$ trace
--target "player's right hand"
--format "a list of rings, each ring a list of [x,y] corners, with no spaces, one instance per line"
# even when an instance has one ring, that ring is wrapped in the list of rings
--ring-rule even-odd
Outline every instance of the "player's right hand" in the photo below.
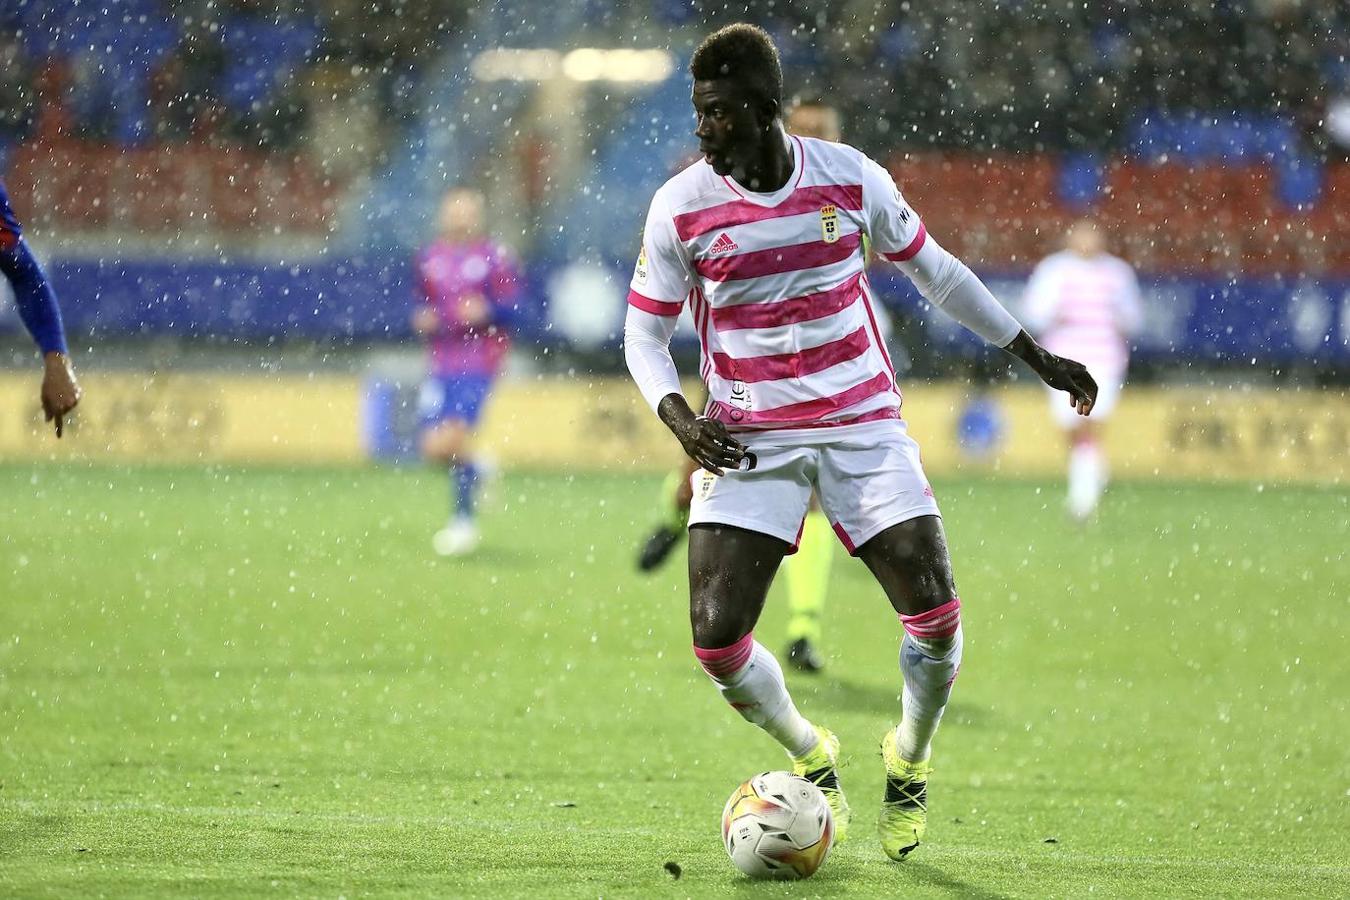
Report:
[[[753,456],[742,443],[731,437],[722,423],[704,416],[694,414],[684,397],[678,393],[671,393],[664,397],[658,405],[657,412],[659,417],[678,439],[687,455],[702,468],[719,476],[725,474],[723,467],[738,468],[749,455],[753,466]]]
[[[724,475],[724,467],[738,468],[746,456],[747,448],[729,434],[722,423],[704,416],[698,416],[672,429],[687,454],[702,468],[718,476]]]

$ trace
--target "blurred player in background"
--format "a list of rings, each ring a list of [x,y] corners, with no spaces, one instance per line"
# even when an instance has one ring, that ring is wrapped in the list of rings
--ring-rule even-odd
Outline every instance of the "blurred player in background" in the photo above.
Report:
[[[790,665],[803,672],[816,673],[825,667],[817,648],[821,639],[821,621],[835,553],[836,540],[829,522],[813,495],[797,551],[784,559],[783,569],[788,601],[787,646],[786,657]],[[662,564],[684,537],[692,494],[691,479],[700,467],[687,457],[679,468],[668,475],[662,489],[663,520],[645,541],[637,562],[640,570],[649,571]],[[843,140],[839,110],[822,100],[804,99],[795,104],[788,113],[784,123],[788,133],[834,142]]]
[[[901,621],[902,720],[881,739],[886,783],[877,824],[883,852],[898,861],[918,846],[926,831],[931,745],[960,667],[963,649],[961,609],[938,507],[900,411],[900,390],[872,313],[862,238],[909,277],[932,304],[986,340],[1022,359],[1048,384],[1069,392],[1080,415],[1091,411],[1097,388],[1084,366],[1041,349],[969,269],[932,239],[885,169],[851,146],[788,135],[782,123],[782,76],[777,50],[763,29],[741,23],[714,32],[699,45],[690,63],[700,160],[667,181],[653,196],[629,293],[624,348],[629,369],[645,400],[703,472],[698,474],[689,515],[690,618],[695,656],[729,705],[785,748],[795,772],[818,785],[835,813],[836,840],[843,840],[851,819],[838,776],[841,743],[833,733],[799,714],[774,655],[753,637],[774,572],[798,541],[813,489],[843,544],[871,570]],[[701,343],[701,373],[711,396],[704,415],[694,413],[683,394],[669,344],[685,302],[692,307]]]
[[[422,388],[419,406],[423,424],[420,445],[425,460],[448,469],[453,507],[448,523],[433,537],[433,547],[440,555],[455,556],[473,551],[480,540],[475,520],[475,496],[481,473],[473,454],[472,439],[488,394],[510,346],[509,331],[517,316],[518,272],[509,252],[486,237],[484,225],[484,197],[474,189],[454,188],[446,194],[439,213],[439,236],[417,256],[416,267],[422,302],[413,313],[413,328],[426,339],[429,350],[429,375]]]
[[[1105,239],[1099,227],[1088,219],[1073,223],[1066,236],[1066,249],[1051,255],[1037,265],[1027,285],[1024,307],[1027,324],[1050,352],[1082,360],[1097,380],[1099,391],[1091,419],[1078,416],[1056,391],[1049,392],[1054,419],[1066,433],[1069,442],[1067,511],[1076,521],[1085,521],[1094,514],[1107,482],[1107,465],[1100,441],[1102,428],[1117,402],[1125,378],[1129,354],[1129,339],[1139,331],[1142,321],[1139,287],[1134,271],[1126,262],[1105,252]]]
[[[11,285],[20,317],[43,355],[44,375],[40,391],[40,398],[45,420],[53,423],[58,439],[63,435],[64,418],[76,407],[82,396],[69,356],[58,302],[41,266],[22,237],[22,229],[12,209],[5,185],[0,181],[0,270]]]

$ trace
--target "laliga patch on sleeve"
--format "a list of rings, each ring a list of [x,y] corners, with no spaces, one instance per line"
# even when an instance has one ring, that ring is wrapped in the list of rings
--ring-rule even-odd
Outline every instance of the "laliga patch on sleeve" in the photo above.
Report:
[[[635,279],[638,284],[645,285],[648,280],[648,263],[644,245],[640,250],[636,263],[635,272]]]

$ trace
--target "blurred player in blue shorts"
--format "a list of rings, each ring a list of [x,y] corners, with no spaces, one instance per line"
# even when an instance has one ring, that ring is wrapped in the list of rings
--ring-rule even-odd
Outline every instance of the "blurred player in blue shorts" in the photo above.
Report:
[[[75,408],[82,395],[69,358],[62,320],[56,297],[41,266],[22,237],[22,229],[12,209],[4,184],[0,181],[0,270],[12,288],[20,317],[43,355],[44,375],[40,393],[40,399],[46,421],[53,422],[57,438],[62,436],[65,416]]]
[[[421,453],[428,462],[447,467],[451,482],[452,511],[447,524],[433,537],[433,548],[443,556],[463,555],[475,549],[479,540],[474,504],[481,471],[474,458],[471,442],[490,389],[509,349],[511,327],[517,315],[518,271],[509,251],[484,235],[484,197],[474,189],[456,188],[448,192],[440,209],[439,236],[418,254],[416,268],[422,302],[413,314],[413,328],[426,339],[429,351],[429,375],[421,390],[420,409],[422,420]]]

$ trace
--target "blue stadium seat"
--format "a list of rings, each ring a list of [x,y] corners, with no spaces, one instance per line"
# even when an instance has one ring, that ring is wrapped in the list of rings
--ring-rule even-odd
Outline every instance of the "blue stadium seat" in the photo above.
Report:
[[[1102,158],[1098,154],[1086,153],[1066,155],[1061,161],[1058,173],[1057,191],[1060,199],[1065,205],[1075,209],[1082,209],[1088,207],[1100,198],[1104,185],[1104,166]]]
[[[240,112],[248,112],[254,103],[266,104],[281,81],[305,62],[318,46],[319,34],[314,24],[300,20],[273,21],[261,18],[235,17],[226,21],[221,30],[221,37],[229,62],[223,77],[221,96],[226,104]]]

